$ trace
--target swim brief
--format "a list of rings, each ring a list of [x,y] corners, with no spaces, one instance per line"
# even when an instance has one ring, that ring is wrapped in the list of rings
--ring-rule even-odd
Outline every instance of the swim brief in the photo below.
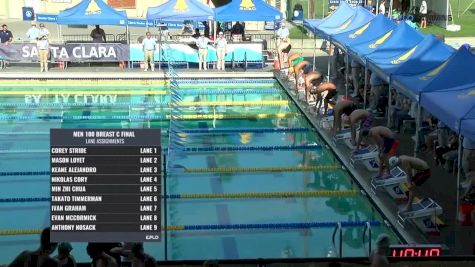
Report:
[[[372,127],[374,119],[374,115],[373,114],[369,114],[365,119],[361,121],[360,126],[361,129],[370,129]]]
[[[416,186],[419,186],[426,182],[427,180],[431,175],[430,169],[426,169],[428,170],[423,170],[418,172],[413,176],[412,180]]]
[[[388,154],[391,150],[393,146],[395,139],[391,138],[384,138],[383,148],[383,152],[384,154]]]

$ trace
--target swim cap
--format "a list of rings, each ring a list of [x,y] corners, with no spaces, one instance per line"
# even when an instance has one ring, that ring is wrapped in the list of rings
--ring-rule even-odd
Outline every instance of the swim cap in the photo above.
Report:
[[[395,156],[392,156],[389,160],[389,164],[391,168],[392,168],[399,164],[399,158]]]

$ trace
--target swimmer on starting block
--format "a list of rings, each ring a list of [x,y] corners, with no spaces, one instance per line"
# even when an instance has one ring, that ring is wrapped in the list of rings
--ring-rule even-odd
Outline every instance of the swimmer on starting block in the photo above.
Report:
[[[40,247],[33,251],[26,251],[26,250],[22,252],[11,262],[9,266],[59,266],[59,262],[54,258],[50,256],[55,250],[58,244],[50,241],[50,233],[51,231],[49,227],[47,227],[41,232],[40,239]]]
[[[369,137],[373,142],[377,144],[378,148],[379,156],[379,171],[378,175],[383,177],[385,168],[389,168],[389,155],[393,155],[395,154],[399,144],[399,141],[395,139],[395,135],[389,128],[382,126],[377,126],[370,129],[364,129],[360,130],[359,142],[361,142],[365,139]],[[358,148],[362,143],[357,143]]]
[[[350,116],[351,113],[357,109],[356,105],[353,101],[347,100],[342,100],[335,105],[333,109],[334,114],[333,129],[334,130],[332,130],[334,134],[342,129],[342,115]]]
[[[402,169],[406,172],[407,181],[409,185],[409,191],[408,202],[404,210],[404,211],[412,211],[412,204],[414,197],[414,187],[419,186],[426,182],[428,178],[430,178],[431,174],[429,165],[423,160],[418,158],[402,155],[398,157],[394,156],[389,159],[389,166],[392,168],[400,165]]]
[[[312,81],[316,83],[312,83],[313,86],[310,91],[311,94],[316,95],[317,102],[315,107],[318,115],[320,113],[320,109],[323,103],[324,109],[324,115],[327,115],[328,105],[330,101],[333,97],[337,95],[336,86],[334,83],[329,82],[321,83]]]
[[[318,71],[311,71],[305,78],[305,98],[307,103],[309,103],[311,100],[310,92],[314,85],[316,83],[320,84],[323,78],[320,72]]]
[[[361,109],[357,109],[350,114],[350,121],[351,135],[351,139],[354,146],[359,145],[355,148],[359,149],[360,147],[360,141],[361,137],[359,137],[357,141],[356,139],[356,125],[359,121],[360,123],[360,130],[366,129],[370,129],[372,127],[374,120],[374,115],[369,111]]]
[[[298,63],[294,66],[294,70],[296,83],[296,88],[297,92],[304,91],[305,91],[305,76],[309,73],[305,73],[305,71],[306,67],[310,65],[310,62],[304,60]]]

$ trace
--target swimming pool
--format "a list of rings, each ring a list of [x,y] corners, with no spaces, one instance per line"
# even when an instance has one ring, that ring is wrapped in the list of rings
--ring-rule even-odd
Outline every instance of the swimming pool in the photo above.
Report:
[[[383,218],[359,189],[275,80],[271,79],[249,79],[179,80],[179,89],[170,96],[169,83],[162,80],[12,80],[3,82],[0,90],[2,95],[0,122],[0,219],[0,264],[10,262],[20,251],[37,247],[39,235],[35,234],[6,235],[6,230],[35,230],[49,225],[49,202],[6,202],[12,198],[49,197],[49,128],[162,128],[162,145],[169,159],[166,194],[188,196],[168,200],[166,207],[168,226],[166,247],[168,260],[275,258],[290,257],[313,258],[334,255],[336,249],[332,248],[332,236],[336,222],[342,222],[343,257],[367,256],[367,244],[362,243],[366,220],[372,222],[372,242],[381,233],[387,233],[395,244],[401,240],[384,222]],[[165,246],[163,242],[145,244],[145,249],[159,260],[165,260]],[[85,252],[85,244],[73,243],[73,254],[79,262],[90,261]],[[169,131],[171,114],[170,101],[173,102],[173,131]],[[193,226],[193,230],[182,230],[182,226]],[[209,229],[218,226],[225,229]]]

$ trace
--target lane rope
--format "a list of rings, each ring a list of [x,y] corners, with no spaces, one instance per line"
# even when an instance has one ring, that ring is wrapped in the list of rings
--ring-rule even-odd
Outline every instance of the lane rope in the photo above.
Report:
[[[272,146],[234,146],[212,147],[186,147],[182,144],[176,142],[170,147],[175,150],[189,152],[205,152],[228,151],[271,151],[294,150],[308,150],[321,149],[321,145],[315,144],[302,145]]]
[[[354,196],[360,193],[356,190],[348,190],[336,191],[325,190],[321,191],[299,192],[255,192],[233,193],[221,193],[217,194],[207,193],[172,194],[165,196],[169,199],[251,199],[266,198],[270,199],[283,198],[312,198],[323,197],[346,196]],[[0,203],[22,203],[43,202],[47,202],[51,201],[51,197],[28,197],[24,198],[0,198]]]
[[[311,130],[308,128],[208,128],[206,129],[182,129],[178,130],[178,133],[194,134],[197,133],[260,133],[283,132],[307,132]]]
[[[166,229],[170,231],[184,231],[189,230],[193,231],[206,230],[246,230],[269,229],[281,230],[290,229],[300,229],[323,228],[331,228],[340,223],[342,227],[359,227],[367,225],[367,223],[374,227],[381,226],[381,222],[376,220],[371,221],[345,221],[337,222],[339,221],[329,222],[307,222],[285,223],[252,224],[225,224],[221,225],[217,224],[191,225],[172,225],[166,226]],[[29,235],[40,234],[42,230],[40,229],[23,229],[19,230],[0,230],[0,236],[19,235]]]
[[[287,100],[264,100],[262,101],[207,101],[187,102],[171,103],[171,106],[181,107],[204,106],[273,106],[288,105],[289,101]]]
[[[96,115],[84,116],[80,115],[52,116],[49,115],[45,116],[0,116],[0,121],[25,120],[104,120],[108,119],[127,120],[133,119],[150,120],[166,120],[170,119],[171,115]],[[173,115],[174,119],[185,120],[208,119],[251,119],[274,118],[285,118],[295,116],[299,116],[299,113],[279,113],[273,114],[262,113],[258,114],[187,114]]]
[[[0,91],[0,95],[63,95],[68,95],[66,94],[73,95],[168,95],[168,92],[163,90],[162,91],[158,90],[149,91],[145,90],[113,90],[115,91],[109,90],[94,90],[89,91],[81,90],[49,91],[44,90],[42,91],[34,91],[17,90],[13,91]]]
[[[297,172],[304,171],[302,172],[309,171],[330,171],[337,170],[338,166],[331,165],[327,166],[309,166],[287,167],[267,167],[245,168],[235,168],[231,167],[227,168],[185,168],[184,171],[188,173],[232,173],[237,172],[241,173],[246,172]]]

